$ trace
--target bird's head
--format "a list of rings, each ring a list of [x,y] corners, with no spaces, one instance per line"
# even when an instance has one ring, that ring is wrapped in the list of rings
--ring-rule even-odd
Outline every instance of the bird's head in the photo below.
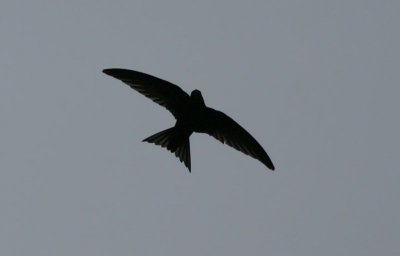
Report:
[[[192,91],[190,96],[192,100],[196,105],[200,105],[205,106],[205,104],[204,100],[200,91],[196,89]]]

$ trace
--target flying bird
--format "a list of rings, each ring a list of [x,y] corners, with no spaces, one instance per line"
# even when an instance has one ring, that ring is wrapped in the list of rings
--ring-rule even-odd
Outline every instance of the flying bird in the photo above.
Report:
[[[260,161],[271,170],[274,170],[274,166],[269,156],[258,142],[243,128],[231,118],[222,112],[206,106],[200,90],[193,90],[189,95],[178,86],[162,79],[141,72],[125,69],[111,68],[113,69],[104,69],[103,72],[108,75],[120,80],[132,88],[170,111],[176,120],[175,126],[157,133],[143,140],[145,142],[153,143],[167,149],[176,155],[179,159],[188,169],[191,173],[191,162],[189,137],[194,132],[207,134],[245,154],[250,156]]]

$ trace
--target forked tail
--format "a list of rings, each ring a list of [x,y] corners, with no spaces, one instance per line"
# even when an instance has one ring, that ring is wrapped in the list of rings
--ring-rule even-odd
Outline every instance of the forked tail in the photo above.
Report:
[[[157,133],[143,140],[145,142],[153,143],[160,146],[165,148],[175,154],[175,156],[179,158],[185,165],[189,170],[190,173],[191,171],[190,148],[189,138],[190,134],[176,127],[170,128]]]

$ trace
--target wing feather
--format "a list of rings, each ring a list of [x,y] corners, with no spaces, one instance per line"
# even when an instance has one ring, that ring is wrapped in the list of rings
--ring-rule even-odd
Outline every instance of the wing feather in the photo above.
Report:
[[[212,108],[208,108],[207,117],[207,127],[205,132],[223,143],[228,145],[243,153],[252,157],[260,161],[268,167],[269,169],[274,170],[274,166],[269,156],[258,142],[247,131],[231,118],[225,114]]]
[[[162,106],[169,110],[175,117],[175,118],[179,118],[188,105],[190,99],[189,95],[176,85],[169,82],[161,79],[141,72],[125,69],[116,69],[104,69],[103,72],[108,75],[120,80],[135,90]]]

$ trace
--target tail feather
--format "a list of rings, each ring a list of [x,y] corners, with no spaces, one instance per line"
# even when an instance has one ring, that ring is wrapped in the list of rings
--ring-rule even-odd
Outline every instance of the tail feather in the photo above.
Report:
[[[175,127],[173,127],[157,133],[143,140],[145,142],[153,143],[167,149],[171,152],[175,154],[175,156],[179,158],[180,161],[184,163],[184,164],[189,170],[190,173],[191,171],[190,149],[189,136],[191,135],[184,132]]]

